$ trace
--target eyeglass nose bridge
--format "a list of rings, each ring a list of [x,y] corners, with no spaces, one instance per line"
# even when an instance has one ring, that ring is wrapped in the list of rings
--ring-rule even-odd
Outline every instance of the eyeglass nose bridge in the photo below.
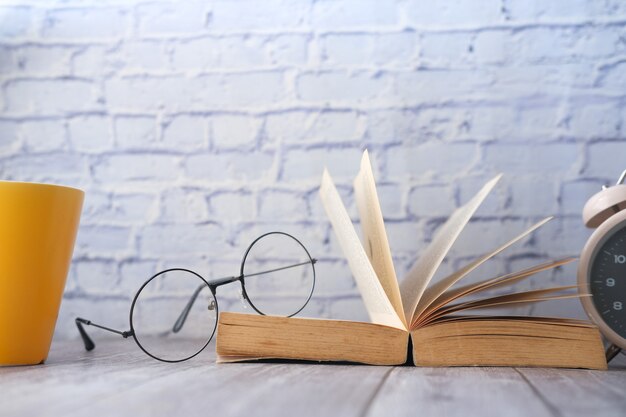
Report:
[[[213,280],[209,283],[209,286],[214,293],[215,293],[215,289],[220,286],[231,283],[237,281],[241,281],[243,277],[242,275],[238,275],[240,276],[235,276],[220,278]]]

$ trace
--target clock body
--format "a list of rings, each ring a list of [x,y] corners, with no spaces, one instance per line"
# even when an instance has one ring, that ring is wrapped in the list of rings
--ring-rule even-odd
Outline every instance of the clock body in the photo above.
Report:
[[[626,210],[622,210],[613,214],[601,223],[588,240],[581,254],[578,272],[578,282],[581,293],[591,295],[581,297],[583,306],[590,319],[597,325],[608,340],[622,349],[626,349]]]

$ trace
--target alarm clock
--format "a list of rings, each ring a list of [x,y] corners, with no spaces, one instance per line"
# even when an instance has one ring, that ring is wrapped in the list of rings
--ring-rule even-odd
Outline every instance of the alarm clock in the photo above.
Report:
[[[624,171],[615,186],[605,187],[586,202],[583,211],[583,221],[586,226],[596,229],[586,243],[581,254],[578,269],[578,284],[583,306],[588,316],[599,328],[602,333],[611,344],[607,350],[607,360],[611,360],[626,346],[626,186],[623,182],[626,178],[626,171]]]

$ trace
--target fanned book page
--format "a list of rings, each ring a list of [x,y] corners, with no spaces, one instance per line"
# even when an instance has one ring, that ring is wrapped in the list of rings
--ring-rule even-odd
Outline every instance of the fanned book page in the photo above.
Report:
[[[492,258],[507,248],[528,235],[552,219],[552,217],[548,217],[534,225],[506,243],[489,253],[482,256],[445,278],[426,289],[418,303],[414,316],[414,321],[418,320],[420,316],[432,305],[434,301],[457,282],[486,261]]]
[[[408,329],[396,312],[377,276],[360,241],[345,207],[328,172],[324,170],[320,192],[320,196],[325,210],[335,232],[340,245],[355,279],[367,310],[373,323],[385,325],[401,329]]]
[[[354,182],[356,202],[359,210],[365,250],[377,276],[397,314],[407,326],[402,305],[402,301],[391,253],[385,229],[382,212],[380,206],[368,153],[366,150],[362,158],[360,170]]]
[[[405,315],[411,323],[415,319],[414,315],[419,302],[430,281],[454,242],[477,209],[502,176],[501,174],[491,180],[467,203],[455,211],[435,235],[433,240],[406,276],[400,286]]]

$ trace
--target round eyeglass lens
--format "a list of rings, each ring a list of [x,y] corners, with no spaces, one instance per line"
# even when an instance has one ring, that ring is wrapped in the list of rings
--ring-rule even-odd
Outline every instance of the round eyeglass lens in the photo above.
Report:
[[[250,247],[244,259],[242,267],[244,290],[251,305],[260,313],[268,315],[293,316],[303,309],[308,302],[313,292],[315,281],[314,263],[304,246],[292,236],[278,232],[274,232],[265,235],[256,240]]]
[[[133,303],[131,311],[131,321],[135,338],[142,349],[154,358],[165,361],[176,362],[191,358],[204,349],[211,339],[216,327],[218,311],[217,301],[207,284],[201,277],[191,271],[179,269],[172,269],[161,272],[150,279],[139,291]]]

